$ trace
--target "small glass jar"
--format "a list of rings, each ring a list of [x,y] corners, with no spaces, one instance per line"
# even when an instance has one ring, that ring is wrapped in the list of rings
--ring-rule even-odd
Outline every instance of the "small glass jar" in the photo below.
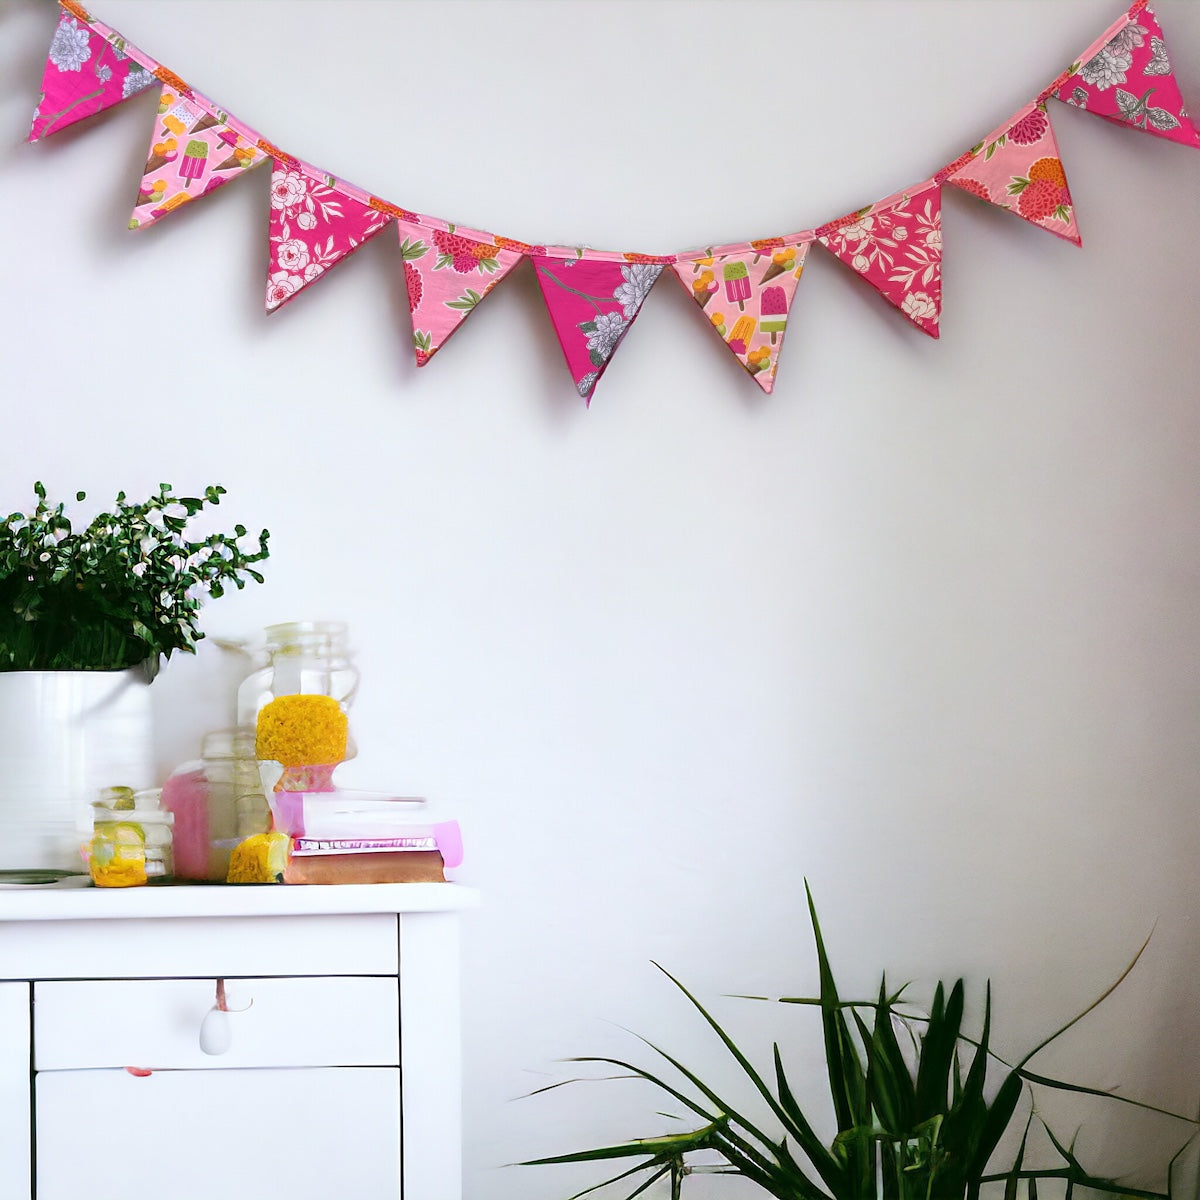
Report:
[[[231,850],[245,837],[269,830],[270,818],[255,759],[253,732],[239,729],[213,731],[203,739],[201,758],[178,766],[168,778],[162,790],[164,806],[174,815],[174,853],[176,877],[183,879],[225,881]]]
[[[174,873],[172,846],[173,813],[163,809],[161,788],[134,792],[128,788],[105,788],[93,809],[93,836],[88,849],[89,872],[94,883],[103,887],[123,887],[171,881]]]

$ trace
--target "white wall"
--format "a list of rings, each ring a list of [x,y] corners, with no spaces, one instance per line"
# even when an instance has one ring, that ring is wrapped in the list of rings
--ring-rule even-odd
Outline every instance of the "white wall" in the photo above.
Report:
[[[1132,980],[1045,1063],[1083,1082],[1194,1109],[1199,1081],[1196,775],[1200,769],[1200,415],[1196,402],[1199,155],[1058,106],[1053,113],[1085,237],[1083,252],[965,197],[947,194],[944,337],[932,343],[816,250],[799,291],[774,396],[762,399],[669,279],[654,293],[586,411],[573,390],[529,271],[508,281],[427,370],[413,368],[396,245],[385,235],[278,315],[263,316],[267,171],[138,236],[124,231],[152,119],[146,97],[32,148],[23,144],[55,13],[40,0],[0,4],[0,322],[3,356],[0,510],[23,506],[37,477],[60,495],[224,483],[228,520],[272,529],[268,584],[212,605],[208,633],[238,637],[276,619],[341,616],[350,622],[366,679],[353,719],[362,752],[349,781],[426,793],[462,819],[469,844],[464,878],[486,894],[465,938],[468,1198],[550,1200],[595,1171],[499,1169],[514,1160],[665,1129],[656,1097],[609,1083],[520,1101],[573,1053],[639,1053],[624,1024],[716,1071],[719,1056],[649,959],[680,975],[754,1045],[773,1034],[816,1071],[821,1063],[806,1012],[720,1001],[721,992],[801,993],[816,986],[801,880],[813,883],[835,967],[852,993],[902,978],[993,980],[999,1048],[1017,1055],[1104,990],[1153,926],[1154,939]],[[1016,0],[765,3],[321,3],[97,0],[97,14],[286,148],[407,206],[520,238],[660,251],[806,228],[924,177],[1017,109],[1118,14],[1105,0]],[[223,721],[228,662],[210,639],[197,659],[173,662],[159,684],[163,768],[192,754],[202,731]],[[1105,1170],[1164,1161],[1143,1125],[1099,1111],[1080,1143]],[[1158,4],[1186,93],[1200,110],[1200,5]]]

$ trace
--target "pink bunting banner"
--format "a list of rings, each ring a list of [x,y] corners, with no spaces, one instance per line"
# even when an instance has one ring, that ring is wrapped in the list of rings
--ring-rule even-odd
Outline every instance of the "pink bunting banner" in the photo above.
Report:
[[[668,265],[713,331],[764,393],[771,393],[808,249],[816,240],[919,329],[936,339],[941,332],[942,185],[970,194],[1078,246],[1081,238],[1065,169],[1046,105],[1052,99],[1182,145],[1200,147],[1200,135],[1186,111],[1161,26],[1146,0],[1136,0],[1063,74],[968,152],[916,185],[815,228],[781,236],[660,255],[528,243],[409,211],[284,151],[91,15],[78,0],[59,0],[61,12],[50,44],[29,140],[37,141],[159,84],[158,102],[130,227],[142,230],[271,160],[266,309],[276,311],[391,224],[396,224],[417,365],[424,367],[489,293],[529,257],[576,389],[587,402],[664,268]]]

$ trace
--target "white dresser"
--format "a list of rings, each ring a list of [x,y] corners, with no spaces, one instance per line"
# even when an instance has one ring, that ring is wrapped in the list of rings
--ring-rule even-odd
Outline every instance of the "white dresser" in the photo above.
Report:
[[[453,884],[145,888],[0,890],[0,1194],[5,1200],[115,1200],[160,1191],[176,1200],[266,1197],[317,1200],[343,1195],[368,1200],[461,1200],[461,1082],[458,945],[459,912],[477,903],[476,892]],[[218,980],[224,980],[230,1048],[216,1056],[200,1050],[200,1025],[214,1005]]]

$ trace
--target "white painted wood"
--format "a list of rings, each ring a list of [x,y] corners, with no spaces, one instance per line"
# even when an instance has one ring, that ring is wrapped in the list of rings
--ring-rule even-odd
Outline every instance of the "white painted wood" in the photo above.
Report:
[[[158,1072],[140,1079],[121,1070],[52,1072],[36,1077],[38,1200],[119,1200],[131,1196],[161,1194],[175,1200],[282,1198],[289,1200],[399,1200],[400,1186],[397,1140],[400,1081],[396,1068]]]
[[[44,920],[58,921],[127,918],[265,917],[315,914],[432,912],[465,910],[479,904],[478,891],[452,883],[413,883],[361,885],[184,885],[123,888],[53,887],[0,890],[0,922]]]
[[[0,1196],[22,1198],[30,1194],[30,1139],[31,1135],[29,1025],[29,985],[21,983],[0,984],[0,1122]]]
[[[404,1200],[445,1200],[461,1196],[461,1111],[462,1065],[461,1058],[458,920],[452,913],[418,917],[401,916],[400,925],[403,1115]]]
[[[397,980],[390,976],[367,978],[348,977],[229,980],[225,986],[228,1009],[227,1019],[232,1041],[228,1051],[216,1057],[202,1052],[199,1040],[200,1027],[214,1005],[215,981],[211,979],[78,982],[40,982],[34,987],[34,1059],[36,1070],[135,1066],[152,1068],[225,1069],[242,1067],[399,1065],[399,1002]]]
[[[396,915],[380,913],[342,916],[92,921],[65,921],[50,927],[40,921],[0,923],[0,978],[128,978],[284,975],[397,974]]]

